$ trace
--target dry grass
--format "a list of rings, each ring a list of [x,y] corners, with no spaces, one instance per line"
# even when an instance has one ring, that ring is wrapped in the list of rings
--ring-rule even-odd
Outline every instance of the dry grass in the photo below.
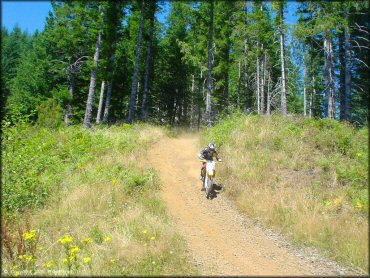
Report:
[[[158,128],[140,125],[135,127],[133,131],[122,132],[122,128],[100,129],[92,131],[109,139],[107,143],[111,145],[111,150],[103,153],[66,177],[63,190],[57,194],[51,197],[47,206],[32,213],[28,220],[32,228],[39,229],[40,236],[36,256],[36,275],[66,275],[70,274],[87,275],[179,275],[196,274],[196,270],[192,266],[185,254],[184,242],[175,232],[163,202],[159,195],[159,180],[154,171],[145,164],[146,148],[153,142],[166,135]],[[77,270],[68,271],[66,265],[62,261],[66,257],[64,246],[57,241],[67,234],[71,235],[81,250],[78,255]],[[33,273],[23,270],[17,258],[13,263],[6,259],[3,270],[3,274],[14,274],[29,275]],[[25,219],[20,215],[10,226],[14,228]],[[85,245],[79,242],[86,238],[91,238],[93,243]],[[87,264],[82,261],[87,257],[91,257],[91,263]],[[53,262],[53,266],[49,268],[44,265],[49,262]],[[125,127],[128,131],[132,127]]]
[[[278,118],[270,118],[238,116],[234,119],[226,120],[204,134],[204,140],[213,140],[221,146],[220,151],[225,162],[220,169],[220,177],[225,185],[228,196],[236,202],[241,211],[269,226],[285,234],[298,244],[310,244],[317,247],[330,257],[342,263],[368,270],[368,211],[367,182],[367,158],[361,159],[367,155],[367,137],[360,134],[350,127],[334,125],[334,131],[329,128],[321,128],[322,123],[297,119],[285,120]],[[345,133],[353,132],[353,140],[344,153],[339,151],[342,145],[338,144],[335,150],[328,140],[346,141],[342,140]],[[346,178],[340,176],[343,171]],[[355,170],[348,170],[356,165]]]

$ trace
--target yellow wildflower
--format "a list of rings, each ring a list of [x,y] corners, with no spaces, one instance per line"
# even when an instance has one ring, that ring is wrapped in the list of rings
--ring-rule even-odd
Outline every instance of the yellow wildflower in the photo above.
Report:
[[[117,261],[114,259],[112,259],[111,258],[110,263],[115,264]]]
[[[67,259],[69,258],[64,258],[63,261],[64,264],[67,264],[69,260]]]
[[[53,261],[51,261],[46,263],[45,262],[44,266],[49,269],[53,267],[54,265]]]
[[[83,259],[84,263],[89,264],[90,264],[92,260],[91,257],[86,257],[84,258]]]
[[[80,252],[80,248],[77,246],[72,246],[69,251],[71,254],[78,254]]]
[[[36,230],[31,230],[30,232],[26,233],[23,234],[23,236],[26,241],[31,240],[36,240]]]
[[[363,207],[361,203],[358,201],[357,200],[355,207],[356,208],[361,209]]]
[[[106,236],[104,239],[104,242],[109,242],[113,239],[109,236]]]
[[[156,238],[157,237],[153,236],[152,235],[151,240],[155,240]]]
[[[73,242],[73,238],[69,235],[67,235],[63,236],[60,240],[59,238],[58,242],[64,245],[67,245]]]
[[[113,187],[116,187],[118,183],[118,179],[116,177],[113,181]]]
[[[25,258],[28,262],[32,262],[36,261],[36,257],[32,256],[26,256]]]
[[[143,230],[143,234],[147,234],[147,230],[145,230],[147,229]]]
[[[20,255],[18,257],[21,261],[24,257],[25,259],[25,255]]]
[[[18,264],[15,264],[13,267],[13,269],[17,269],[18,268]]]
[[[16,274],[15,275],[16,277],[20,275],[20,272],[18,271],[14,273]]]
[[[81,243],[84,243],[88,244],[93,242],[94,241],[90,238],[86,238],[82,240],[81,239]]]

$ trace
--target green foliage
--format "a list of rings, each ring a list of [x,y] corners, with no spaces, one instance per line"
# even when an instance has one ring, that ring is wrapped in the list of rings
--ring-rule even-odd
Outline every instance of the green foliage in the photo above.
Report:
[[[240,210],[270,226],[282,231],[296,243],[311,244],[324,251],[332,258],[348,265],[353,264],[366,271],[368,251],[364,244],[368,236],[367,220],[369,211],[368,165],[368,127],[358,128],[349,124],[327,119],[311,119],[299,117],[263,116],[251,116],[236,114],[223,118],[212,128],[203,131],[201,141],[204,145],[210,141],[215,141],[224,160],[224,164],[220,167],[219,176],[227,186],[226,194],[235,201]],[[270,201],[267,209],[266,200]]]
[[[284,31],[287,93],[287,102],[289,114],[303,113],[303,84],[306,88],[307,106],[314,117],[325,117],[326,102],[325,67],[323,51],[323,38],[327,37],[336,42],[348,25],[352,43],[351,88],[351,121],[359,125],[366,124],[368,96],[368,68],[365,64],[369,57],[367,51],[360,51],[369,47],[366,37],[368,3],[364,1],[349,3],[301,2],[297,4],[298,23],[293,25],[284,20],[292,4],[284,1],[268,4],[262,1],[216,1],[214,7],[214,24],[212,113],[216,116],[225,113],[231,113],[233,108],[243,108],[250,112],[257,111],[256,81],[258,59],[262,84],[263,71],[267,74],[263,87],[264,103],[261,113],[265,113],[268,89],[272,93],[271,113],[280,113],[281,71],[280,44],[280,30]],[[112,82],[112,92],[110,115],[110,122],[123,121],[129,112],[127,104],[130,93],[134,68],[141,13],[141,1],[121,1],[94,3],[77,2],[52,2],[53,9],[48,16],[45,30],[31,36],[16,27],[10,32],[3,27],[2,34],[2,59],[3,77],[2,82],[3,102],[7,101],[6,112],[13,113],[12,108],[22,109],[21,113],[28,114],[47,99],[55,98],[64,110],[69,103],[72,107],[73,123],[81,122],[85,113],[86,95],[89,85],[98,32],[102,31],[102,42],[97,84],[103,81]],[[152,44],[153,54],[150,70],[150,92],[148,96],[148,116],[151,121],[174,125],[197,125],[205,106],[205,86],[207,79],[208,45],[210,26],[210,2],[175,1],[170,3],[152,1],[146,8],[139,71],[139,83],[136,113],[140,112],[143,100],[143,92],[146,69],[146,59],[150,28],[149,20],[151,12],[156,11],[155,30]],[[158,22],[158,14],[167,8],[168,12],[167,23]],[[335,46],[333,55],[343,58],[342,47]],[[344,67],[335,62],[334,69],[342,73]],[[98,99],[97,95],[92,106],[95,115]],[[345,89],[340,85],[338,96],[343,95]],[[306,79],[303,80],[303,62],[306,69]],[[267,67],[264,71],[261,66],[264,60]]]
[[[71,171],[79,170],[90,160],[113,148],[118,148],[122,151],[129,151],[139,147],[137,138],[138,134],[133,128],[115,127],[111,130],[124,130],[124,136],[111,138],[103,129],[95,134],[79,127],[61,128],[57,130],[43,127],[32,126],[27,123],[28,118],[20,114],[18,121],[14,126],[9,120],[3,121],[3,170],[2,174],[3,190],[3,208],[6,213],[12,213],[16,211],[22,211],[44,205],[49,196],[54,192],[62,188],[65,176]],[[130,172],[128,178],[128,188],[134,192],[146,184],[151,176],[150,172],[145,178]],[[55,115],[48,107],[44,113],[39,124],[51,126],[58,124],[56,120],[47,119],[47,115]],[[90,175],[97,175],[93,170]],[[106,172],[113,170],[106,168]],[[89,180],[88,174],[85,181]]]
[[[206,142],[216,142],[218,146],[222,147],[222,145],[226,143],[230,137],[232,133],[232,131],[236,129],[244,120],[244,118],[241,113],[236,113],[223,119],[221,123],[217,125],[217,128],[215,128],[209,129],[204,132],[204,137],[207,138]],[[204,144],[209,144],[205,142],[204,142]]]
[[[247,148],[255,148],[262,149],[263,153],[276,152],[281,152],[288,156],[300,154],[296,148],[301,144],[305,144],[305,148],[302,153],[310,152],[315,153],[315,160],[312,164],[304,166],[304,162],[295,170],[319,166],[324,172],[328,173],[327,182],[331,182],[333,172],[338,180],[339,185],[350,189],[347,197],[354,207],[359,201],[362,206],[361,211],[367,214],[368,202],[364,198],[364,192],[367,192],[368,174],[368,128],[363,128],[359,129],[345,123],[327,119],[309,119],[299,118],[285,119],[281,117],[266,118],[258,116],[244,116],[240,114],[235,114],[222,120],[213,128],[203,132],[203,143],[213,141],[221,147],[221,151],[224,146],[231,146],[234,144],[238,144]],[[257,134],[247,141],[235,142],[234,137],[236,132],[243,129],[248,133],[252,132]],[[271,135],[268,137],[258,135],[267,124],[271,130]],[[262,154],[255,159],[262,160],[263,156]]]
[[[63,110],[59,104],[53,99],[48,99],[40,104],[37,108],[38,114],[38,118],[37,122],[40,126],[50,128],[56,128],[61,126],[63,122]]]
[[[49,76],[48,72],[50,65],[50,61],[43,42],[43,38],[40,34],[39,36],[34,36],[31,41],[32,45],[32,48],[22,53],[19,64],[17,67],[17,74],[9,82],[10,95],[7,100],[7,109],[10,113],[14,113],[11,108],[22,109],[21,113],[28,114],[33,110],[44,100],[50,96],[50,89],[53,78]]]
[[[104,239],[104,235],[102,231],[100,230],[102,229],[99,229],[98,225],[94,225],[90,231],[90,235],[93,240],[97,243],[100,244],[102,243]]]
[[[1,81],[2,103],[5,104],[10,94],[11,81],[17,74],[18,67],[22,60],[22,57],[24,53],[30,50],[31,46],[29,42],[30,38],[24,31],[23,33],[17,24],[10,33],[5,27],[2,27],[1,38],[1,44],[2,54],[1,60],[2,76]]]
[[[54,185],[45,201],[46,207],[39,206],[29,214],[16,214],[17,218],[10,218],[10,211],[2,208],[8,219],[12,219],[11,225],[6,227],[8,236],[18,235],[17,224],[22,222],[25,216],[37,232],[37,249],[31,263],[27,262],[30,255],[18,257],[17,250],[17,242],[10,239],[15,256],[12,260],[9,255],[9,247],[4,253],[4,275],[30,275],[32,270],[37,275],[153,275],[176,275],[197,274],[186,253],[184,241],[174,230],[165,205],[158,192],[160,182],[156,173],[143,161],[146,157],[146,149],[163,134],[161,129],[145,125],[100,126],[93,131],[76,127],[62,128],[51,133],[51,129],[42,128],[25,123],[22,143],[28,142],[29,138],[36,137],[35,141],[39,143],[52,139],[51,147],[58,148],[55,153],[50,149],[43,148],[44,158],[48,156],[61,156],[61,161],[55,160],[58,170],[53,169],[48,165],[41,165],[39,160],[34,161],[33,168],[41,168],[45,171],[53,170],[54,178],[59,178],[59,173],[63,173],[63,179]],[[3,194],[3,198],[8,205],[10,196]],[[30,169],[23,169],[25,175],[31,175]],[[19,170],[7,160],[12,169]],[[7,141],[7,153],[11,142]]]
[[[4,139],[3,144],[3,157],[4,169],[2,177],[3,179],[3,207],[7,213],[22,210],[39,206],[44,204],[50,192],[59,187],[60,182],[63,180],[63,176],[75,163],[73,154],[75,150],[79,150],[77,154],[86,157],[89,153],[84,151],[91,141],[92,137],[85,137],[73,136],[75,140],[69,140],[64,135],[62,131],[56,132],[43,128],[39,128],[30,126],[20,126],[16,125],[5,129],[7,135]],[[66,132],[71,134],[71,130]]]

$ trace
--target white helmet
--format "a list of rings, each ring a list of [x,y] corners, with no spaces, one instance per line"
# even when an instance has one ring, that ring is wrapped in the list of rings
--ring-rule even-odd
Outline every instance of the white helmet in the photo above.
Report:
[[[216,146],[216,144],[215,143],[211,143],[210,142],[209,147],[211,150],[215,150]]]

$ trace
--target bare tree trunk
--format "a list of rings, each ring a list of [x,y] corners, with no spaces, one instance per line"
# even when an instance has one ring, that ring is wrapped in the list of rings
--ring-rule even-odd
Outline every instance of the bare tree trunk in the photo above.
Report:
[[[312,80],[312,102],[311,107],[313,116],[316,117],[317,115],[316,94],[317,96],[316,89],[316,77],[314,72],[313,71]]]
[[[100,124],[102,120],[102,114],[104,98],[105,85],[105,81],[102,81],[101,87],[101,91],[100,96],[98,110],[96,121],[97,124]]]
[[[256,64],[257,78],[256,82],[257,92],[257,113],[260,114],[260,74],[259,57],[259,43],[257,40],[257,59]]]
[[[111,100],[113,84],[114,72],[115,56],[115,52],[113,55],[112,53],[111,60],[112,70],[110,73],[110,75],[107,93],[105,104],[105,106],[103,118],[103,122],[106,123],[109,121],[110,104]]]
[[[246,35],[245,33],[244,48],[244,80],[245,100],[245,110],[246,112],[249,107],[248,106],[248,54],[248,29],[247,31],[248,23],[247,3],[247,1],[245,1],[245,29]]]
[[[265,89],[264,91],[265,85],[265,81],[266,73],[265,75],[266,69],[266,55],[264,50],[263,49],[262,59],[261,64],[262,62],[261,68],[262,72],[261,87],[260,94],[261,92],[261,105],[260,110],[261,108],[261,114],[264,114],[265,112]]]
[[[131,125],[133,123],[135,114],[135,105],[137,96],[138,86],[138,82],[139,66],[140,62],[141,46],[143,29],[145,12],[145,7],[146,5],[145,0],[142,0],[141,18],[140,25],[138,41],[136,49],[136,59],[134,73],[133,78],[132,89],[131,93],[130,102],[129,117],[128,121]]]
[[[197,129],[199,132],[201,120],[202,115],[201,110],[201,102],[203,102],[202,98],[202,94],[204,90],[204,86],[202,81],[203,79],[203,72],[201,68],[200,81],[200,82],[198,86],[199,88],[199,93],[198,110],[198,116]]]
[[[155,5],[155,0],[152,0],[151,3],[150,27],[150,33],[148,45],[148,49],[146,65],[145,79],[144,88],[144,92],[142,108],[142,120],[145,120],[147,116],[147,102],[149,91],[150,70],[152,59],[152,45],[154,29],[154,25]]]
[[[140,81],[138,81],[137,86],[137,91],[136,96],[135,107],[139,107],[139,100],[140,86]]]
[[[334,76],[333,55],[332,42],[328,35],[329,34],[326,34],[324,39],[325,65],[326,75],[325,73],[326,81],[327,96],[328,102],[328,117],[335,120],[336,108],[335,85],[334,80]]]
[[[287,96],[286,87],[286,76],[285,55],[285,36],[283,28],[284,22],[284,18],[283,5],[280,5],[280,38],[281,58],[281,66],[282,82],[281,103],[281,107],[282,115],[285,116],[287,115],[287,105],[286,94]]]
[[[313,98],[313,92],[311,92],[309,102],[309,118],[312,118],[312,112]]]
[[[340,80],[339,84],[340,84],[339,88],[340,102],[340,119],[341,121],[345,120],[345,95],[346,91],[345,90],[345,56],[344,37],[344,33],[341,33],[337,36],[339,36],[339,51],[340,71]]]
[[[66,106],[65,115],[65,122],[66,126],[69,126],[71,124],[72,112],[72,107],[71,100],[73,99],[75,88],[75,77],[74,73],[71,73],[70,77],[70,81],[69,90],[70,100]]]
[[[306,117],[307,113],[307,102],[306,85],[306,81],[307,77],[306,70],[306,56],[304,56],[303,69],[304,73],[303,82],[303,90],[304,106],[304,117]]]
[[[193,124],[194,118],[194,94],[195,84],[195,80],[194,75],[192,75],[192,79],[191,92],[191,104],[190,121],[190,127],[192,131],[194,127],[194,122]]]
[[[211,127],[212,123],[211,114],[211,97],[213,86],[212,74],[213,64],[213,48],[214,24],[214,2],[215,1],[211,0],[210,21],[209,43],[208,50],[208,73],[207,86],[208,92],[207,90],[206,105],[206,111],[207,123],[208,127]]]
[[[347,25],[345,28],[345,120],[350,121],[351,119],[351,79],[352,57],[351,52],[350,37],[350,33],[349,28]]]
[[[238,69],[238,84],[237,99],[237,106],[239,110],[240,107],[240,98],[241,82],[241,63],[239,60]]]
[[[84,128],[90,128],[91,126],[92,113],[92,109],[94,98],[96,83],[97,75],[101,45],[102,35],[101,31],[99,31],[98,35],[98,39],[96,45],[96,50],[94,56],[94,66],[91,75],[89,90],[88,96],[84,121],[84,125],[83,123]]]
[[[176,119],[177,115],[176,115],[178,110],[179,104],[179,100],[178,91],[179,91],[176,87],[175,92],[173,105],[172,112],[172,124],[175,123],[176,123]]]
[[[268,76],[267,93],[267,101],[266,114],[269,115],[271,114],[271,71],[270,66],[268,72]]]
[[[229,93],[230,84],[229,71],[228,69],[227,73],[225,85],[225,93],[226,105],[226,109],[229,113],[230,104],[230,100]]]
[[[181,107],[181,121],[182,123],[186,122],[188,117],[187,118],[188,110],[188,100],[187,102],[185,98],[182,98]]]

